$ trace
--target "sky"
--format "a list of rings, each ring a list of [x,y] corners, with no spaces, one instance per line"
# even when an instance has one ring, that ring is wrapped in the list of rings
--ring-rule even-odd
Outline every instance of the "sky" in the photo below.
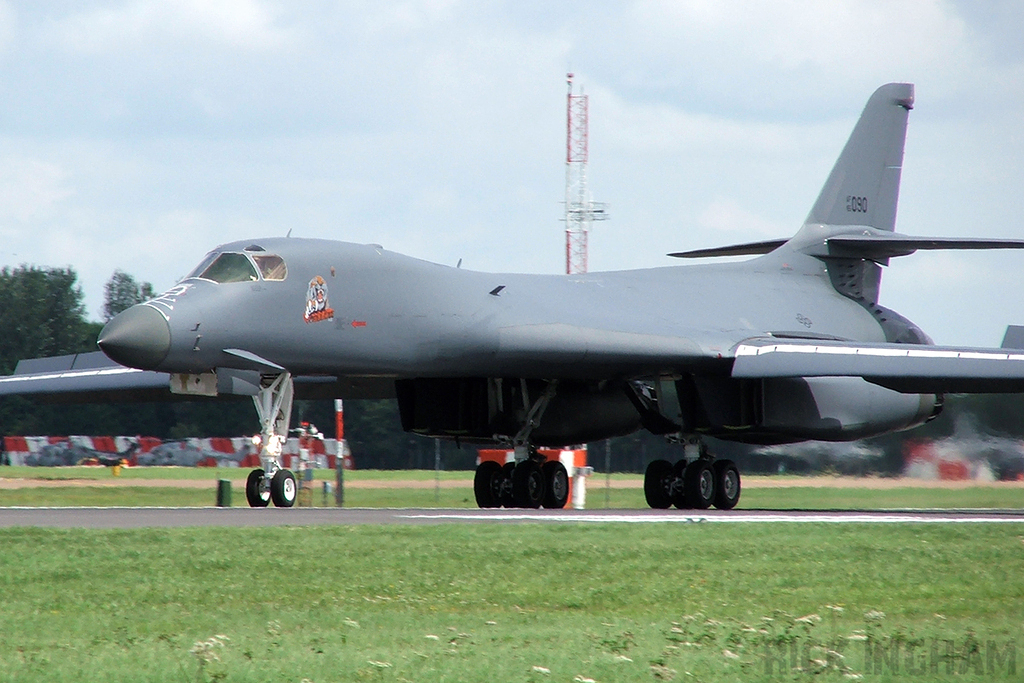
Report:
[[[753,1],[517,2],[438,0],[399,2],[275,2],[268,0],[0,1],[0,265],[72,266],[79,275],[90,319],[100,320],[104,285],[116,268],[166,290],[220,242],[287,234],[371,243],[420,258],[485,271],[556,273],[564,271],[565,74],[572,70],[590,105],[589,187],[594,199],[608,204],[611,220],[596,224],[589,238],[591,271],[677,265],[668,252],[790,236],[800,227],[869,95],[884,82],[915,82],[917,104],[910,116],[897,230],[914,235],[1024,238],[1024,2]],[[1007,323],[1024,324],[1024,252],[928,252],[893,260],[883,276],[881,302],[916,322],[940,344],[998,346]]]

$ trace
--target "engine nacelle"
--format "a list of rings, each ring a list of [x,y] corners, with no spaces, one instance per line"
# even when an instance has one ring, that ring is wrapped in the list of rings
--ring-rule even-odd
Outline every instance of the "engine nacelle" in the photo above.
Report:
[[[859,377],[814,377],[810,378],[779,378],[762,381],[763,412],[760,427],[763,431],[799,440],[848,441],[916,427],[937,416],[942,406],[941,397],[934,394],[904,394],[871,383]]]
[[[775,378],[758,380],[740,380],[720,377],[686,376],[676,381],[658,381],[653,387],[655,399],[639,406],[646,427],[657,433],[679,432],[705,434],[727,440],[764,444],[793,442],[806,440],[849,441],[915,427],[937,416],[942,408],[942,396],[933,394],[905,394],[876,385],[858,377]]]

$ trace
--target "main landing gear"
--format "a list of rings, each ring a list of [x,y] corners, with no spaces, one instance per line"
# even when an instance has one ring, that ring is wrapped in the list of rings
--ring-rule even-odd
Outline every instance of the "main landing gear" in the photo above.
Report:
[[[569,483],[567,470],[561,462],[544,460],[534,449],[530,448],[528,457],[516,463],[508,463],[503,466],[495,461],[484,461],[477,468],[474,480],[474,491],[478,507],[485,508],[564,508],[568,501]]]
[[[730,459],[713,460],[703,452],[696,460],[688,461],[684,458],[673,464],[666,460],[656,460],[650,463],[645,471],[644,488],[645,498],[650,508],[665,509],[674,506],[680,509],[707,509],[713,505],[718,509],[727,510],[735,507],[740,497],[741,485],[739,470]]]
[[[569,498],[569,481],[567,469],[559,461],[547,461],[530,442],[530,435],[539,424],[548,405],[556,393],[557,380],[549,381],[541,395],[531,402],[525,379],[521,381],[521,392],[525,417],[519,430],[510,441],[514,445],[515,461],[504,465],[491,461],[484,461],[478,466],[474,479],[474,491],[477,504],[481,508],[512,507],[523,508],[564,508]]]
[[[276,507],[291,507],[295,504],[298,489],[294,475],[282,466],[281,456],[289,424],[293,400],[293,382],[290,373],[285,372],[267,379],[253,398],[261,425],[261,433],[258,439],[260,451],[261,468],[255,469],[249,473],[246,484],[246,498],[250,507],[267,507],[271,500]]]

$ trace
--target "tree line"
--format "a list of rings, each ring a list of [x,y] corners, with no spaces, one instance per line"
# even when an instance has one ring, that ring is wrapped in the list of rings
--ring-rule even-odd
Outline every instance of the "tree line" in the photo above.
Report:
[[[0,398],[0,435],[147,435],[169,440],[193,437],[253,435],[260,430],[251,400],[209,400],[91,405],[68,403],[45,403],[21,397]],[[96,340],[103,323],[87,320],[83,294],[74,269],[24,266],[0,269],[0,375],[12,374],[19,360],[96,351]],[[345,402],[345,433],[359,468],[387,469],[434,468],[435,441],[402,432],[395,400],[350,400]],[[886,474],[901,470],[904,440],[948,437],[967,422],[980,433],[1019,438],[1024,434],[1024,396],[996,394],[948,397],[941,417],[916,430],[867,440],[886,454],[871,467]],[[611,470],[639,472],[654,458],[675,460],[682,456],[680,446],[643,432],[610,440]],[[105,322],[121,311],[154,295],[153,286],[117,269],[105,285],[103,315]],[[735,459],[746,472],[773,471],[786,464],[757,454],[752,447],[710,440],[710,448],[719,455]],[[292,422],[310,421],[329,437],[334,436],[333,401],[295,401]],[[446,469],[470,469],[475,466],[476,448],[442,441],[442,462]],[[606,469],[606,442],[589,444],[589,463],[599,471]],[[790,471],[800,463],[788,462]]]

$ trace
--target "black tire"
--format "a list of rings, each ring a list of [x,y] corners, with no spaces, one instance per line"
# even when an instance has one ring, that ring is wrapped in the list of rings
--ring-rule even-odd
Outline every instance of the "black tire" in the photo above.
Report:
[[[501,490],[499,498],[500,505],[506,508],[512,508],[517,507],[513,494],[512,484],[514,471],[516,466],[515,462],[509,462],[502,467]]]
[[[539,465],[535,461],[526,459],[516,465],[512,477],[512,495],[517,507],[526,508],[539,508],[544,499],[545,491],[544,476]]]
[[[267,507],[270,501],[270,496],[269,491],[261,490],[263,481],[265,478],[265,471],[262,469],[255,469],[250,472],[247,478],[246,485],[246,498],[249,506],[254,508]]]
[[[739,471],[733,461],[727,459],[713,462],[715,481],[715,489],[714,506],[719,509],[724,510],[732,509],[737,505],[741,491],[741,483]]]
[[[282,469],[277,471],[272,478],[270,487],[271,497],[275,506],[282,508],[289,508],[294,506],[297,496],[297,487],[295,477],[290,471]]]
[[[715,493],[715,474],[710,462],[706,460],[697,460],[686,467],[684,474],[683,487],[688,506],[695,509],[708,509],[714,501]]]
[[[501,493],[503,477],[502,466],[494,461],[484,461],[477,467],[474,479],[474,490],[476,502],[480,508],[495,508],[501,505]]]
[[[569,481],[566,468],[558,461],[547,461],[541,468],[545,485],[545,489],[542,507],[550,509],[561,509],[566,506],[569,496]]]
[[[678,509],[691,509],[692,505],[689,503],[683,483],[685,480],[685,472],[688,466],[685,459],[681,459],[674,464],[672,472],[674,482],[670,489],[670,493],[672,500],[672,504]]]
[[[674,477],[672,463],[666,460],[654,460],[646,467],[644,481],[644,491],[647,504],[653,509],[667,509],[672,505],[671,484]]]

